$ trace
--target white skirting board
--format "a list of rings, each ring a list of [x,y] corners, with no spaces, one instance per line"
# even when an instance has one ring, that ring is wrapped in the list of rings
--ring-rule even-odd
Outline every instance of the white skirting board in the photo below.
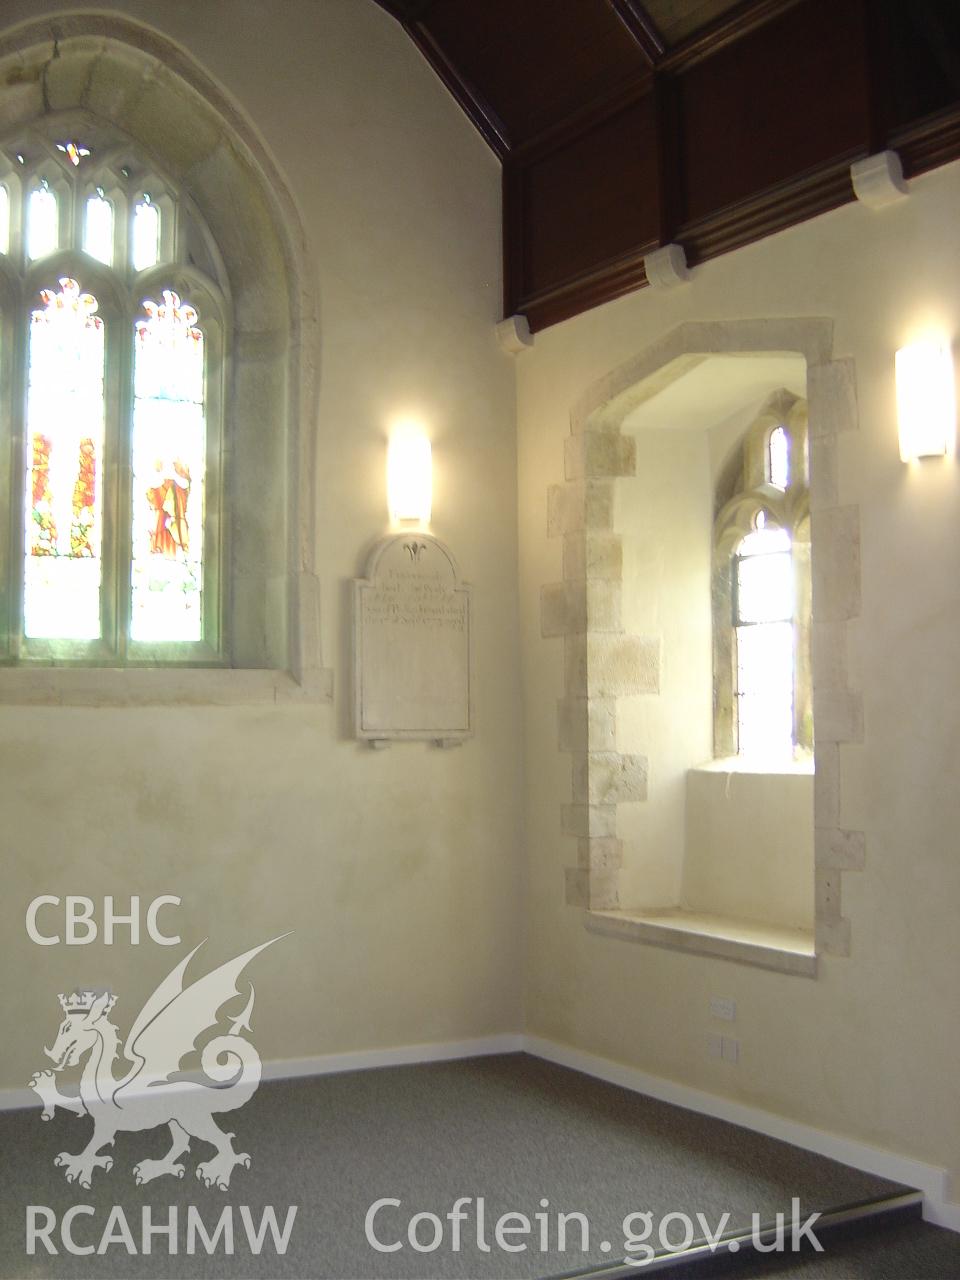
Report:
[[[758,1132],[873,1174],[906,1184],[924,1193],[923,1218],[933,1224],[960,1231],[960,1204],[948,1200],[949,1172],[945,1169],[766,1111],[685,1085],[564,1045],[534,1036],[525,1036],[523,1046],[527,1053],[654,1098]]]
[[[945,1169],[679,1083],[566,1045],[534,1036],[507,1033],[472,1039],[366,1050],[264,1062],[262,1076],[264,1080],[292,1079],[383,1067],[445,1061],[521,1051],[667,1103],[733,1123],[868,1172],[917,1188],[924,1193],[923,1216],[927,1222],[960,1232],[960,1204],[948,1200],[949,1173]],[[0,1112],[35,1106],[39,1100],[31,1089],[0,1089]]]
[[[470,1039],[361,1050],[291,1059],[276,1059],[263,1062],[260,1077],[263,1081],[286,1080],[336,1074],[358,1070],[456,1060],[520,1052],[524,1050],[523,1035],[506,1033]],[[30,1088],[0,1089],[0,1112],[16,1110],[39,1106],[38,1095]],[[206,1079],[200,1071],[183,1073],[186,1086],[193,1082],[202,1087]]]

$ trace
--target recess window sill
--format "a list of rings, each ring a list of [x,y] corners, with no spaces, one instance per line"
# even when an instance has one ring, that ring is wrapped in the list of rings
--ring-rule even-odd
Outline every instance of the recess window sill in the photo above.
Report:
[[[811,931],[680,909],[667,909],[661,911],[589,910],[585,913],[586,929],[595,933],[691,953],[721,958],[793,975],[815,977],[817,969],[814,935]]]
[[[730,756],[709,761],[687,771],[693,773],[736,773],[758,775],[812,776],[814,772],[814,761],[812,756],[791,760],[758,762],[741,756]]]
[[[332,672],[320,667],[303,672],[300,681],[287,671],[238,668],[143,668],[65,667],[37,666],[0,669],[0,705],[83,706],[217,705],[255,705],[300,702],[324,703],[332,700]]]

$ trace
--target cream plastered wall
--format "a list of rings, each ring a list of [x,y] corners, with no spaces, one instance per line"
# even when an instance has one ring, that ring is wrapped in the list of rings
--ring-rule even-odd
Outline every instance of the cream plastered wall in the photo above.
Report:
[[[813,931],[814,925],[814,781],[812,773],[729,771],[719,768],[695,768],[686,774],[685,801],[686,832],[682,902],[693,911],[701,911]]]
[[[0,1086],[25,1086],[59,1020],[57,993],[83,983],[118,991],[115,1019],[124,1031],[152,987],[192,945],[210,937],[192,972],[290,929],[296,932],[258,959],[249,974],[258,989],[253,1025],[262,1057],[278,1059],[516,1031],[520,1026],[521,734],[516,582],[515,372],[494,338],[500,311],[500,167],[396,22],[370,0],[126,0],[116,11],[152,25],[184,48],[234,98],[285,175],[302,217],[319,286],[318,404],[308,411],[316,433],[317,548],[324,667],[333,669],[333,705],[119,708],[3,707],[0,744],[4,866],[0,942],[4,1034]],[[387,423],[397,413],[419,414],[433,438],[435,468],[434,532],[449,544],[475,591],[477,735],[455,751],[405,743],[377,753],[349,739],[349,589],[373,540],[387,531],[384,474]],[[160,923],[183,938],[181,947],[130,944],[40,947],[27,940],[25,906],[38,894],[150,899],[161,893],[181,896],[183,908],[165,910]],[[10,25],[62,8],[32,0],[5,0],[0,20]],[[58,914],[48,907],[39,920],[52,930]]]
[[[657,756],[657,784],[643,801],[617,807],[618,834],[624,841],[624,861],[620,879],[622,904],[643,909],[674,906],[681,901],[684,862],[686,773],[690,765],[710,758],[713,735],[710,590],[712,502],[707,433],[653,428],[636,432],[637,474],[616,481],[614,530],[623,537],[623,627],[628,634],[662,636],[662,665],[658,695],[637,694],[617,700],[617,750]]]
[[[521,617],[526,708],[527,836],[529,858],[527,1026],[530,1032],[955,1170],[960,1166],[960,1113],[956,1105],[956,1063],[960,1058],[960,1025],[956,1017],[960,956],[959,790],[955,777],[960,712],[956,659],[960,611],[960,466],[955,458],[906,467],[898,458],[893,352],[933,324],[953,337],[960,324],[960,166],[952,165],[911,181],[909,198],[879,214],[856,203],[697,268],[690,283],[671,291],[644,290],[536,335],[534,347],[518,360]],[[846,680],[863,695],[864,743],[840,745],[839,827],[866,832],[865,870],[843,876],[843,914],[852,922],[850,956],[822,955],[816,979],[789,976],[586,931],[583,910],[564,904],[563,870],[575,862],[574,840],[561,832],[561,806],[571,802],[570,756],[557,749],[555,706],[564,689],[562,645],[541,636],[540,587],[562,577],[560,539],[547,537],[547,488],[562,482],[571,409],[589,387],[683,322],[793,316],[825,317],[834,321],[833,358],[855,360],[860,429],[838,436],[840,503],[858,507],[862,546],[862,610],[849,627]],[[740,1040],[740,1065],[714,1061],[706,1053],[712,993],[737,1001],[736,1035]]]

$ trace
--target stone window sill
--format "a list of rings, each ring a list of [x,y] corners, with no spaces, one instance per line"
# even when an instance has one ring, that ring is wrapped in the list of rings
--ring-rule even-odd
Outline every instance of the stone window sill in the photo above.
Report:
[[[296,702],[323,703],[332,701],[332,672],[321,667],[304,673],[300,681],[286,671],[263,669],[213,668],[173,668],[20,667],[0,669],[0,705],[85,706],[218,705],[258,705]]]
[[[635,912],[620,910],[588,910],[585,915],[587,929],[595,933],[691,953],[726,959],[794,975],[816,977],[817,962],[813,932],[676,908],[659,911]]]
[[[739,756],[732,756],[715,759],[693,768],[688,772],[701,773],[739,773],[761,775],[780,775],[812,776],[814,772],[814,761],[812,756],[778,762],[770,762],[764,761],[762,766],[746,758]]]

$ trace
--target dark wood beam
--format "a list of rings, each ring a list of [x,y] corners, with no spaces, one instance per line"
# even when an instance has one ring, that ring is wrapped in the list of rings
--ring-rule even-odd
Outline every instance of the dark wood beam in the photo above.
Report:
[[[693,33],[680,43],[666,52],[661,62],[662,70],[675,71],[688,68],[703,59],[714,56],[727,45],[741,40],[757,28],[780,16],[788,10],[803,2],[803,0],[742,0],[742,2],[713,21]],[[822,39],[829,40],[829,28],[820,33]],[[843,4],[847,0],[836,0],[836,4]]]
[[[665,43],[659,31],[640,0],[610,0],[613,9],[637,43],[650,66],[655,67],[663,57],[666,49]]]
[[[479,89],[465,78],[430,33],[426,20],[435,0],[377,0],[381,7],[400,23],[482,136],[501,160],[511,151],[511,141],[506,126]]]

